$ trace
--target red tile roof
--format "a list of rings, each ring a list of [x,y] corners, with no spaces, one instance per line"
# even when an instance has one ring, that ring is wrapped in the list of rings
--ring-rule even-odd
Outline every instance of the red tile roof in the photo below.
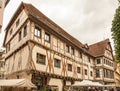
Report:
[[[67,39],[67,40],[71,42],[78,47],[82,49],[83,45],[82,43],[75,38],[73,37],[65,31],[59,26],[56,24],[41,12],[36,8],[32,5],[31,4],[23,3],[23,1],[15,13],[11,20],[6,28],[6,33],[7,33],[9,28],[13,22],[14,22],[16,17],[17,17],[20,12],[20,11],[24,9],[30,18],[30,16],[31,16],[40,21],[49,27],[53,29],[51,30],[53,30],[57,33],[61,35],[62,37]],[[5,38],[6,40],[6,37]],[[4,41],[5,43],[5,40]],[[3,45],[4,47],[4,44]]]
[[[89,51],[92,55],[97,56],[103,55],[105,51],[106,46],[107,48],[108,43],[110,43],[109,39],[105,39],[105,40],[99,42],[91,45],[89,47]]]

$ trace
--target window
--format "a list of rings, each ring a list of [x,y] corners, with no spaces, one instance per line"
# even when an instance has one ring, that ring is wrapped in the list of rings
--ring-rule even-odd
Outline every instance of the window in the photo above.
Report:
[[[12,34],[13,30],[12,28],[10,31],[10,36]]]
[[[46,33],[45,34],[45,41],[50,42],[50,34]]]
[[[40,38],[41,36],[41,29],[40,29],[37,27],[35,27],[34,34],[35,36]]]
[[[100,77],[100,70],[98,69],[96,69],[96,77]]]
[[[54,66],[60,68],[61,64],[61,61],[58,59],[54,59]]]
[[[22,38],[22,34],[20,30],[19,35],[19,42]]]
[[[20,19],[18,19],[16,23],[16,28],[19,24]]]
[[[74,55],[74,48],[71,48],[71,54]]]
[[[101,63],[99,58],[98,60],[97,58],[97,64],[100,64]]]
[[[41,54],[37,53],[37,63],[44,64],[46,63],[46,56]]]
[[[93,72],[91,71],[90,70],[90,75],[93,76]]]
[[[28,25],[24,26],[24,36],[23,34],[24,38],[27,34],[27,26]]]
[[[72,71],[72,65],[70,64],[68,64],[68,71]]]
[[[66,45],[66,52],[70,53],[69,52],[69,47],[70,46]]]
[[[87,75],[87,69],[83,70],[85,71],[85,75]]]
[[[80,67],[77,67],[77,73],[81,73],[81,71]]]

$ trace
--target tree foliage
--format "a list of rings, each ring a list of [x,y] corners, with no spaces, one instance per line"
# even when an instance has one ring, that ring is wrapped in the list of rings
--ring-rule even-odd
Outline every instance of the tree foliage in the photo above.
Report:
[[[115,52],[116,58],[120,63],[120,5],[116,10],[116,12],[114,16],[114,18],[112,22],[112,26],[111,30],[112,34],[112,37],[114,41]]]

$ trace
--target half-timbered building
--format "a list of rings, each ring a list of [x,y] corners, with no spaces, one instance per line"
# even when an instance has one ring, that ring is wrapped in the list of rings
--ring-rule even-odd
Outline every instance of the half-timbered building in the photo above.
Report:
[[[30,80],[39,87],[48,86],[46,85],[54,86],[58,86],[59,90],[59,91],[63,91],[63,87],[67,85],[70,85],[84,79],[94,80],[96,79],[94,75],[96,70],[94,70],[96,58],[97,57],[90,53],[88,45],[84,45],[79,41],[66,32],[59,26],[52,21],[33,6],[31,4],[21,3],[21,4],[17,10],[6,28],[6,32],[4,41],[3,46],[6,47],[6,54],[5,58],[6,64],[6,78],[9,79],[15,78],[17,79],[22,78],[26,78]],[[110,47],[108,46],[108,48],[112,48]],[[113,68],[112,66],[111,69]]]
[[[100,82],[104,84],[114,84],[115,80],[114,78],[114,74],[115,66],[113,65],[115,65],[114,61],[115,63],[114,59],[112,48],[110,44],[110,43],[109,39],[105,39],[107,40],[104,40],[89,46],[89,51],[91,54],[95,56],[95,68],[96,72],[95,76],[95,80]]]

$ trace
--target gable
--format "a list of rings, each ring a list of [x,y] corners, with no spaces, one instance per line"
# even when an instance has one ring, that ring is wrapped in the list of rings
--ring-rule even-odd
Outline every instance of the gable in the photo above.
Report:
[[[13,36],[15,36],[15,34],[23,23],[25,22],[28,17],[28,16],[25,10],[20,8],[23,6],[19,7],[11,19],[8,25],[7,26],[5,31],[6,31],[4,40],[3,44],[4,48],[6,44],[10,41]],[[19,26],[16,27],[16,23],[19,19]],[[11,32],[12,30],[12,34]]]
[[[114,58],[113,57],[113,53],[112,48],[110,44],[111,43],[108,43],[105,49],[105,51],[104,55],[109,58],[113,60]]]

